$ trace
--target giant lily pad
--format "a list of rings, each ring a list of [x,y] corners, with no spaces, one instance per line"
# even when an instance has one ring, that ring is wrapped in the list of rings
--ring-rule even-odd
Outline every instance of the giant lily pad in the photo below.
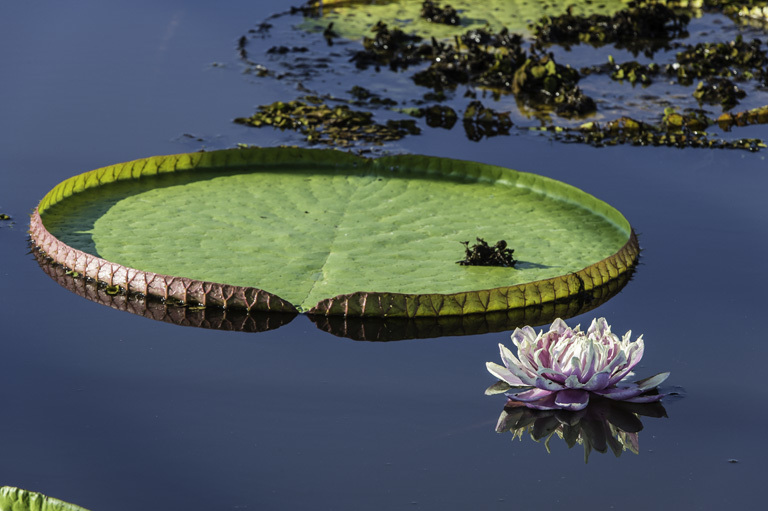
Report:
[[[422,0],[310,0],[305,11],[314,16],[306,18],[304,28],[323,31],[331,22],[333,32],[345,38],[354,39],[370,35],[370,29],[378,20],[397,26],[408,31],[440,38],[452,37],[467,30],[491,27],[494,31],[505,27],[512,31],[527,31],[529,25],[546,15],[561,14],[568,6],[574,14],[589,15],[595,13],[611,14],[627,6],[630,0],[605,0],[598,2],[587,0],[570,0],[566,2],[554,0],[542,1],[520,0],[487,0],[480,2],[469,0],[457,0],[434,2],[441,6],[449,4],[458,11],[460,25],[452,25],[432,22],[420,16]]]
[[[0,509],[4,511],[87,511],[86,509],[39,493],[9,486],[0,487]]]
[[[127,291],[201,305],[326,315],[398,317],[447,316],[508,310],[552,302],[589,291],[625,273],[635,264],[640,249],[628,221],[611,206],[576,188],[548,178],[484,164],[407,154],[370,160],[340,151],[290,148],[260,148],[154,157],[97,169],[63,181],[44,197],[31,219],[32,242],[55,261],[77,273]],[[464,252],[463,240],[507,240],[519,262],[514,268],[457,265]]]

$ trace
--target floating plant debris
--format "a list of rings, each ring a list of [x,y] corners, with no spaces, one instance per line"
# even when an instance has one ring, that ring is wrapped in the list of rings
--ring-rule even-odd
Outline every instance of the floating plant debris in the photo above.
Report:
[[[693,94],[696,99],[701,104],[705,103],[710,104],[721,105],[724,110],[729,110],[738,104],[740,99],[745,97],[746,93],[731,81],[725,78],[711,78],[704,82],[700,82]]]
[[[495,245],[491,246],[481,238],[477,238],[477,243],[469,247],[469,241],[461,242],[465,247],[465,258],[457,263],[466,266],[489,266],[514,267],[517,261],[513,257],[514,249],[509,249],[505,240],[498,241]]]
[[[650,85],[652,82],[652,77],[658,74],[660,70],[659,66],[653,62],[647,65],[640,64],[636,61],[630,61],[619,64],[615,62],[614,58],[609,55],[607,63],[599,66],[583,67],[579,72],[584,75],[588,75],[598,73],[609,75],[613,80],[622,81],[626,80],[633,85],[639,82],[642,85]]]
[[[678,82],[684,85],[690,85],[696,78],[717,77],[731,78],[738,80],[758,79],[764,83],[768,76],[765,71],[768,64],[768,57],[761,41],[756,38],[747,44],[740,35],[735,40],[724,43],[701,43],[688,47],[676,55],[676,64],[667,66],[667,74],[677,76]]]
[[[377,66],[387,65],[393,70],[404,68],[424,60],[423,54],[429,50],[427,46],[417,45],[423,39],[418,36],[408,34],[397,28],[390,29],[386,24],[379,22],[372,29],[375,35],[373,38],[367,37],[363,39],[364,50],[356,52],[352,58],[358,68],[364,69],[370,66]]]
[[[323,122],[286,123],[284,115],[264,120],[260,114],[236,121],[252,125],[271,125],[304,133],[308,142],[349,147],[357,142],[378,144],[420,132],[419,126],[453,130],[459,119],[470,140],[491,136],[534,131],[554,134],[554,139],[602,146],[628,143],[645,146],[729,148],[754,151],[766,146],[759,138],[736,138],[723,132],[736,127],[763,122],[765,106],[726,116],[717,116],[748,100],[750,108],[760,103],[751,96],[768,92],[768,50],[752,28],[742,28],[728,40],[716,26],[730,19],[763,19],[768,5],[724,0],[608,1],[595,4],[578,1],[558,12],[553,5],[520,6],[535,21],[526,34],[512,21],[507,29],[508,6],[471,5],[463,0],[454,0],[451,6],[432,1],[363,4],[313,1],[290,12],[310,16],[301,27],[317,35],[330,30],[346,39],[344,50],[323,54],[303,40],[265,50],[271,63],[289,69],[286,73],[243,59],[248,74],[295,81],[298,90],[345,104],[340,107],[315,105]],[[338,59],[348,59],[362,73],[372,67],[382,73],[381,81],[390,99],[358,86],[346,91],[352,100],[337,100],[313,79],[338,70]],[[569,66],[569,46],[584,42],[596,47],[610,46],[646,55],[648,59],[617,62],[610,55],[604,64]],[[422,120],[373,122],[373,109],[390,109]],[[432,89],[427,95],[405,87],[399,75],[415,66],[409,77],[418,86]],[[621,84],[650,88],[646,93],[618,91]],[[250,38],[264,37],[264,33],[252,31],[253,35],[240,40],[237,48],[244,51]],[[492,22],[478,24],[477,12],[494,13]],[[603,75],[620,83],[612,87],[598,85]],[[658,49],[667,49],[658,60],[652,60]],[[696,43],[684,44],[689,31]],[[248,47],[250,59],[255,53],[254,43]],[[289,58],[300,51],[307,54],[294,59]],[[711,33],[714,41],[700,41]],[[674,109],[670,114],[660,112],[667,107]],[[708,19],[703,31],[701,15]],[[261,106],[269,112],[274,105]]]
[[[755,152],[767,146],[762,140],[754,138],[744,138],[733,140],[726,140],[712,136],[703,131],[696,131],[693,127],[704,129],[711,120],[691,115],[682,115],[671,109],[664,114],[663,123],[651,124],[625,117],[601,124],[596,122],[586,122],[577,128],[547,127],[540,129],[552,133],[555,139],[570,142],[584,143],[599,147],[629,144],[637,146],[664,146],[682,148],[690,147],[695,148],[743,149]],[[744,125],[749,124],[750,114],[742,111],[741,115],[723,114],[717,121],[723,130],[737,124],[736,119]],[[764,122],[768,122],[768,107],[750,113]]]
[[[532,54],[524,64],[515,72],[512,85],[512,91],[527,103],[535,105],[539,104],[554,107],[557,114],[565,117],[582,116],[595,111],[596,106],[593,100],[584,94],[576,85],[580,77],[579,72],[570,67],[557,64],[552,56]]]
[[[459,25],[461,22],[457,11],[449,5],[442,7],[429,0],[425,0],[422,5],[421,17],[431,22],[452,25]]]
[[[570,9],[564,15],[541,18],[535,25],[534,31],[538,44],[552,44],[569,45],[583,42],[598,46],[612,43],[621,48],[626,48],[636,53],[641,50],[650,55],[654,50],[665,46],[666,42],[676,37],[687,36],[686,27],[691,18],[687,15],[675,13],[672,9],[660,4],[645,5],[639,4],[622,10],[612,16],[597,14],[589,16],[578,16],[571,14]]]
[[[388,120],[384,125],[372,121],[373,113],[369,112],[353,110],[346,105],[328,106],[321,99],[314,96],[306,96],[301,99],[288,102],[278,102],[260,107],[257,113],[247,118],[237,118],[234,122],[255,127],[270,126],[283,130],[290,129],[304,134],[308,142],[330,144],[343,146],[355,141],[375,143],[400,139],[408,134],[418,134],[420,130],[413,120]]]
[[[735,114],[727,113],[722,114],[716,121],[721,128],[726,131],[730,130],[733,126],[745,126],[755,124],[768,124],[768,105],[736,113]]]

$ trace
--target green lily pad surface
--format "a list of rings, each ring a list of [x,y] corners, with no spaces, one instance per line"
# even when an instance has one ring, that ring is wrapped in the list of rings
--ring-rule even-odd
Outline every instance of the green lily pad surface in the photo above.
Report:
[[[451,315],[501,310],[554,301],[600,285],[628,270],[637,258],[637,244],[627,220],[607,204],[569,185],[531,174],[475,163],[420,156],[396,156],[371,160],[332,150],[274,148],[224,151],[151,158],[100,169],[67,180],[48,193],[39,206],[39,229],[34,215],[31,230],[34,242],[57,262],[110,285],[187,302],[282,311],[299,310],[319,314],[402,316]],[[464,256],[463,242],[477,239],[506,240],[519,263],[514,267],[463,266],[455,263]],[[138,277],[127,269],[151,274]],[[224,284],[226,289],[212,288],[212,283]]]
[[[573,13],[587,16],[594,13],[604,13],[611,14],[625,7],[630,0],[603,0],[599,2],[588,0],[576,0],[565,2],[554,0],[487,0],[480,2],[473,0],[456,0],[434,3],[440,6],[450,5],[458,12],[460,25],[435,23],[418,16],[422,4],[422,0],[393,0],[389,1],[371,0],[319,0],[308,3],[318,8],[311,13],[322,17],[307,17],[302,28],[322,30],[333,22],[332,30],[341,37],[355,39],[370,35],[370,28],[380,20],[408,31],[440,38],[452,37],[472,29],[489,28],[499,30],[504,27],[512,31],[527,31],[529,26],[543,16],[561,14],[567,4]]]
[[[0,510],[7,511],[87,511],[86,509],[36,492],[29,491],[14,487],[6,486],[0,488]]]

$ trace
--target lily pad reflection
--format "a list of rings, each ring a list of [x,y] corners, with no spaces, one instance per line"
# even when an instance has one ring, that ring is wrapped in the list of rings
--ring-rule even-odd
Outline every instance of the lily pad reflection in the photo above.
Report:
[[[496,433],[512,432],[514,438],[522,439],[525,434],[537,442],[543,441],[548,453],[550,450],[550,443],[553,438],[558,438],[563,441],[571,448],[578,444],[583,445],[585,464],[593,450],[604,454],[610,450],[618,458],[625,450],[639,455],[639,433],[643,428],[641,417],[661,418],[667,416],[665,408],[660,402],[646,403],[635,403],[619,402],[601,398],[591,399],[587,408],[576,412],[563,410],[533,410],[523,406],[505,407],[498,420],[496,427]]]
[[[595,309],[619,293],[632,277],[634,269],[603,285],[568,299],[504,312],[458,316],[417,318],[361,318],[334,316],[310,316],[310,320],[320,329],[336,336],[363,341],[389,341],[450,336],[476,335],[510,330],[526,324],[535,326],[549,323],[556,317],[569,318]],[[61,286],[82,297],[105,306],[155,320],[178,325],[230,331],[261,332],[276,329],[292,321],[297,313],[271,313],[212,307],[192,307],[124,291],[120,289],[114,290],[103,284],[86,278],[53,261],[33,246],[32,253],[43,271]]]

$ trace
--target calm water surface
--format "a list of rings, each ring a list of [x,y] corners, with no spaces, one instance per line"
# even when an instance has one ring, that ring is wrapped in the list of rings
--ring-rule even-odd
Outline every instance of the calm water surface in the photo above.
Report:
[[[509,332],[384,343],[354,341],[322,332],[303,316],[276,330],[253,334],[185,328],[116,311],[76,296],[47,278],[27,250],[27,216],[50,187],[76,173],[135,158],[200,149],[184,133],[203,138],[208,149],[229,147],[238,142],[272,146],[292,139],[288,135],[234,125],[230,119],[251,113],[257,105],[298,96],[292,85],[243,77],[234,54],[238,36],[287,4],[263,0],[256,2],[49,2],[5,3],[0,9],[0,53],[5,66],[0,86],[0,212],[12,215],[14,224],[0,223],[0,333],[3,460],[0,483],[38,491],[97,510],[238,509],[550,509],[566,504],[572,509],[711,509],[755,507],[762,501],[768,451],[764,438],[768,398],[764,362],[768,356],[765,331],[768,237],[768,170],[763,153],[623,147],[604,149],[554,143],[542,137],[519,135],[469,142],[460,131],[429,130],[397,144],[396,150],[482,161],[550,176],[582,188],[620,209],[641,234],[642,263],[629,286],[599,309],[568,321],[585,325],[595,316],[606,316],[616,332],[643,333],[647,350],[637,375],[672,371],[664,390],[682,394],[665,402],[669,418],[644,420],[639,455],[593,454],[585,465],[581,449],[553,439],[549,455],[542,444],[493,431],[505,399],[482,395],[492,380],[483,363],[497,359],[497,343],[509,341]]]

